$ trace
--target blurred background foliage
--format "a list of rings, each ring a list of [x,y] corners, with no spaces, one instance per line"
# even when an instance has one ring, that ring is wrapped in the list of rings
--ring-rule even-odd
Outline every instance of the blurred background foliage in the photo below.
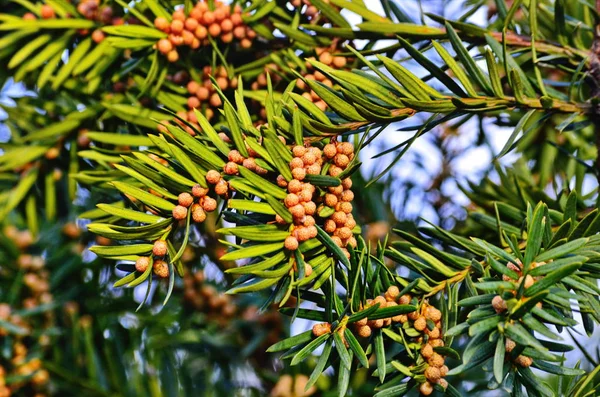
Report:
[[[222,89],[231,89],[234,75],[243,75],[256,123],[264,122],[265,74],[268,70],[279,93],[296,77],[285,63],[264,56],[274,52],[283,59],[323,55],[322,46],[333,54],[342,51],[337,38],[322,37],[312,45],[300,42],[287,54],[285,24],[298,6],[303,24],[317,24],[320,17],[307,1],[273,1],[291,14],[248,23],[259,35],[249,52],[237,52],[216,44],[174,65],[142,46],[123,49],[118,62],[89,61],[88,69],[62,76],[64,47],[59,45],[47,55],[62,68],[40,73],[40,65],[30,64],[17,75],[8,61],[16,48],[10,48],[7,29],[0,31],[0,51],[1,107],[0,208],[0,360],[0,397],[12,395],[41,397],[46,395],[259,396],[336,395],[336,378],[329,371],[306,393],[303,388],[316,364],[316,357],[290,368],[275,353],[266,353],[267,346],[310,327],[305,321],[293,325],[273,307],[261,307],[266,297],[260,294],[233,296],[224,294],[230,281],[222,270],[232,265],[215,260],[225,252],[213,229],[195,237],[182,258],[189,273],[177,284],[170,300],[164,307],[154,285],[149,304],[135,311],[144,298],[145,288],[115,289],[110,285],[124,274],[110,261],[96,257],[88,248],[94,244],[109,245],[105,238],[91,235],[77,216],[93,210],[96,204],[118,201],[118,195],[99,187],[117,176],[114,166],[132,148],[95,141],[90,131],[126,132],[140,137],[155,125],[148,122],[158,108],[166,105],[194,124],[189,109],[189,81],[201,81],[225,65],[228,86]],[[518,197],[520,188],[557,211],[571,189],[582,194],[576,210],[584,215],[597,201],[595,131],[590,121],[557,113],[534,114],[522,125],[523,112],[502,110],[467,114],[442,122],[414,143],[406,155],[399,158],[406,142],[431,116],[422,114],[390,125],[360,153],[364,168],[353,177],[358,224],[364,225],[363,237],[375,247],[394,227],[413,234],[425,224],[424,219],[462,235],[473,235],[493,241],[499,236],[480,219],[496,215],[490,202],[501,200],[527,211]],[[539,29],[545,42],[557,42],[572,50],[574,57],[546,52],[538,65],[548,92],[576,100],[588,94],[584,72],[596,15],[587,1],[539,1]],[[511,55],[530,75],[534,75],[529,46],[519,47],[518,38],[531,34],[525,7],[506,20],[512,1],[474,0],[384,2],[377,2],[376,11],[399,21],[443,28],[444,17],[484,27],[499,38],[505,23],[515,46],[510,46]],[[567,358],[588,371],[599,364],[600,356],[595,338],[573,333],[576,349]],[[489,391],[487,379],[472,371],[455,377],[452,382],[462,395],[506,395],[506,390]],[[353,374],[351,384],[352,396],[370,395],[377,382],[364,368]],[[399,47],[381,52],[400,61],[413,72],[428,81],[427,71]],[[121,1],[105,1],[99,8],[112,8],[111,25],[133,16]],[[352,42],[364,52],[391,44],[363,33]],[[1,13],[23,16],[31,2],[0,0]],[[506,157],[497,157],[515,128],[525,132]],[[215,124],[223,122],[212,103],[203,102],[202,112]],[[443,60],[429,48],[429,41],[410,40],[437,64]],[[557,35],[553,7],[561,3],[565,29]],[[50,38],[39,46],[66,41],[75,48],[70,35]],[[393,162],[391,170],[366,189],[365,185]],[[149,112],[130,114],[132,103]],[[351,54],[344,54],[350,64],[363,67]],[[569,387],[550,376],[556,390]],[[47,1],[43,4],[70,6],[71,2]],[[159,95],[151,87],[159,81],[164,85]],[[22,55],[30,61],[40,46]],[[472,47],[483,46],[485,39],[472,39]],[[356,17],[345,11],[341,13],[354,24]],[[176,1],[158,3],[171,10]],[[31,133],[42,143],[29,145]],[[89,38],[79,31],[78,45]],[[261,2],[240,2],[251,7]],[[90,72],[85,80],[76,77]]]

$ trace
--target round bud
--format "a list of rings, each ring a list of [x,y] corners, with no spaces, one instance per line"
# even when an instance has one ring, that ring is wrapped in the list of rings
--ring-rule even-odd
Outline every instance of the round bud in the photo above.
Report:
[[[305,15],[311,18],[315,17],[318,14],[319,10],[314,6],[311,5],[307,7],[304,13],[305,13]]]
[[[97,29],[93,31],[91,37],[94,42],[98,44],[104,40],[105,36],[104,32],[98,29]]]
[[[315,163],[317,159],[317,157],[311,152],[307,152],[302,156],[302,160],[305,165],[309,165],[309,166]]]
[[[421,356],[422,354],[423,358],[428,359],[432,357],[434,353],[433,347],[429,344],[425,344],[421,349]]]
[[[338,228],[336,233],[340,238],[344,240],[349,239],[353,235],[351,230],[348,228],[344,226],[345,227]]]
[[[342,186],[341,185],[339,186],[334,187],[332,186],[328,187],[328,190],[329,192],[337,195],[341,195],[344,190]],[[334,165],[333,167],[335,167]],[[330,168],[331,170],[331,167]]]
[[[167,54],[173,49],[173,45],[169,39],[160,39],[157,44],[158,50],[162,54]]]
[[[187,30],[183,30],[181,34],[181,35],[183,39],[183,43],[189,46],[191,46],[193,41],[196,39],[196,38],[193,33]]]
[[[205,40],[208,34],[208,31],[206,27],[202,25],[199,25],[194,31],[194,35],[200,40]]]
[[[238,26],[242,24],[243,22],[243,20],[240,14],[241,13],[235,12],[237,13],[232,14],[230,19],[235,26]]]
[[[228,154],[228,160],[235,163],[240,164],[243,162],[244,158],[239,151],[235,150],[231,150]]]
[[[448,381],[442,378],[438,380],[438,385],[439,385],[445,390],[447,389],[448,385]]]
[[[331,324],[327,323],[318,323],[320,324],[315,324],[312,329],[312,332],[315,337],[318,337],[331,332]]]
[[[518,264],[515,264],[511,262],[508,262],[507,267],[507,268],[516,272],[519,273],[521,272],[521,265],[520,261],[517,260]]]
[[[441,320],[442,315],[441,311],[436,308],[432,306],[428,306],[425,312],[425,317],[430,320],[434,322],[437,322]]]
[[[55,16],[55,12],[53,8],[49,5],[43,4],[45,5],[42,5],[40,10],[40,14],[43,19],[47,19],[54,18]]]
[[[357,246],[357,241],[355,237],[353,236],[348,239],[347,244],[351,246],[352,248],[356,248]]]
[[[309,189],[305,188],[303,188],[303,189],[298,195],[300,201],[305,203],[311,201],[312,199],[313,194],[312,193]]]
[[[233,30],[233,34],[235,38],[239,40],[244,39],[246,35],[246,31],[244,26],[236,26]]]
[[[229,80],[225,77],[217,77],[216,80],[217,84],[221,90],[226,90],[229,86]]]
[[[348,142],[340,142],[337,147],[337,151],[339,154],[343,154],[347,156],[351,156],[354,152],[354,147],[352,143]]]
[[[193,208],[192,217],[193,221],[197,223],[201,223],[205,221],[207,217],[206,213],[202,207],[198,205],[197,207]]]
[[[299,244],[298,239],[292,236],[287,236],[284,242],[284,245],[287,250],[293,251],[297,249],[298,249]]]
[[[386,300],[390,302],[393,301],[394,301],[398,298],[400,291],[398,287],[394,285],[393,285],[389,287],[388,288],[385,294],[385,296]]]
[[[294,178],[295,179],[300,181],[304,179],[306,176],[306,170],[305,170],[302,168],[294,168],[292,171],[292,175]]]
[[[232,31],[234,27],[233,22],[229,19],[225,19],[220,23],[220,27],[223,32],[230,32]]]
[[[434,352],[432,355],[432,356],[428,361],[429,364],[438,368],[442,367],[444,364],[444,357],[439,354]]]
[[[172,213],[174,219],[178,220],[182,220],[186,218],[187,216],[187,208],[181,205],[178,205],[173,208]]]
[[[202,103],[202,101],[206,101],[209,98],[210,94],[209,89],[205,87],[201,86],[196,90],[196,96]]]
[[[283,188],[287,187],[288,183],[286,179],[281,175],[278,175],[277,178],[277,184],[279,187],[283,187]]]
[[[344,154],[338,154],[334,157],[334,161],[335,165],[341,168],[345,168],[348,165],[350,161],[348,157]]]
[[[378,329],[383,327],[384,325],[384,320],[382,319],[378,319],[376,320],[370,320],[369,319],[368,324],[371,328],[375,328]]]
[[[169,275],[169,267],[167,262],[160,260],[155,260],[153,264],[153,271],[158,277],[163,278],[167,278]]]
[[[330,193],[326,193],[324,197],[324,204],[329,207],[335,207],[338,202],[338,199],[336,195]]]
[[[215,20],[214,13],[211,11],[206,11],[203,15],[203,22],[205,25],[209,25],[215,22]]]
[[[306,168],[306,173],[310,175],[319,175],[321,171],[321,167],[320,165],[315,163],[311,165]]]
[[[201,198],[207,195],[209,190],[208,188],[203,188],[201,185],[197,184],[192,187],[192,195],[197,198]]]
[[[175,50],[171,50],[167,55],[167,60],[172,63],[177,62],[179,59],[179,55],[177,51]]]
[[[319,60],[320,62],[325,64],[326,65],[331,65],[333,60],[333,59],[332,55],[328,52],[324,52],[319,56]]]
[[[419,312],[418,311],[414,311],[412,312],[407,314],[408,318],[413,321],[417,320],[420,316]]]
[[[363,338],[367,338],[371,336],[372,332],[372,328],[365,324],[358,327],[357,330],[356,329],[358,335]]]
[[[313,215],[317,212],[316,211],[317,208],[315,203],[311,201],[310,201],[303,203],[305,214],[308,215]]]
[[[182,36],[179,34],[175,34],[171,33],[173,34],[169,34],[168,39],[171,43],[172,45],[176,46],[180,46],[184,44],[184,40]],[[180,84],[175,80],[177,79],[173,78],[173,82],[175,82],[176,84]]]
[[[368,318],[364,317],[366,318],[364,318],[360,320],[355,322],[354,324],[358,327],[365,325],[367,325],[368,322]]]
[[[324,224],[324,230],[328,233],[334,233],[337,228],[336,222],[335,221],[331,219],[327,219]]]
[[[516,359],[515,361],[519,366],[524,367],[528,367],[532,365],[533,361],[530,357],[519,355]]]
[[[218,171],[214,170],[209,170],[206,174],[206,179],[208,183],[213,184],[217,184],[221,179],[221,175]]]
[[[164,256],[168,253],[168,248],[167,244],[165,240],[158,240],[154,242],[154,243],[152,251],[153,255],[158,256]]]
[[[335,177],[336,177],[342,173],[343,171],[343,169],[335,165],[331,165],[328,171],[329,175]],[[335,187],[337,188],[342,188],[341,184],[340,186]]]
[[[335,68],[342,68],[346,66],[347,61],[345,57],[337,56],[333,58],[333,64]]]
[[[297,220],[299,220],[305,216],[305,210],[303,205],[302,204],[298,204],[291,207],[290,206],[289,210],[293,217]]]
[[[150,262],[150,257],[140,256],[136,261],[135,265],[136,271],[141,272],[141,273],[145,272]]]
[[[235,163],[235,162],[229,161],[231,162],[227,162],[224,166],[224,172],[228,175],[236,175],[238,172],[238,164]]]
[[[449,371],[449,368],[445,365],[443,365],[443,366],[438,369],[440,369],[440,373],[442,377],[445,377]]]
[[[439,327],[438,329],[437,327],[432,330],[429,330],[427,327],[425,330],[430,339],[438,339],[441,337],[441,333]]]
[[[216,184],[215,189],[215,193],[221,196],[225,195],[228,193],[229,189],[229,185],[227,181],[223,179],[222,179]],[[237,170],[237,165],[235,165],[235,166]]]
[[[342,201],[349,202],[353,200],[354,198],[354,193],[350,190],[345,190],[342,192],[341,199]]]
[[[349,202],[341,202],[338,209],[347,214],[351,214],[353,210],[353,207],[351,203]],[[353,229],[353,226],[352,227]]]
[[[248,169],[254,171],[257,169],[257,166],[254,158],[250,157],[251,158],[244,159],[242,163],[243,166]]]
[[[341,227],[345,224],[347,220],[347,216],[345,213],[340,211],[333,212],[335,213],[331,215],[330,219],[332,219],[336,224],[337,225]]]
[[[221,28],[219,24],[217,23],[212,23],[208,28],[208,34],[213,37],[216,37],[220,35],[221,33]]]
[[[505,342],[505,351],[509,353],[513,351],[513,350],[516,346],[516,344],[512,339],[508,338],[507,338]]]
[[[293,170],[297,168],[303,168],[304,166],[304,164],[301,158],[297,157],[294,157],[290,162],[290,164],[289,165],[291,170]]]
[[[372,302],[373,305],[378,304],[380,305],[380,308],[386,307],[385,306],[387,302],[383,296],[378,296],[374,298]]]
[[[193,199],[194,200],[192,195],[186,192],[182,192],[184,193],[179,194],[178,199],[179,206],[188,207],[193,203]]]
[[[299,193],[303,188],[303,184],[299,180],[293,179],[288,184],[288,192],[293,193]]]
[[[172,19],[175,20],[183,22],[186,18],[185,13],[184,11],[180,9],[181,10],[176,10],[172,15]]]
[[[195,30],[199,25],[198,21],[196,19],[192,18],[187,18],[184,23],[185,29],[191,32],[194,32]]]
[[[340,238],[340,237],[334,235],[333,237],[332,235],[332,239],[337,246],[340,247],[345,247],[345,246]]]
[[[308,227],[313,226],[314,226],[316,222],[313,216],[307,215],[304,220],[303,224]]]
[[[292,193],[289,193],[284,200],[286,207],[290,208],[298,204],[299,204],[299,198],[296,194]]]
[[[492,305],[496,312],[499,313],[503,312],[508,309],[507,308],[506,302],[498,295],[492,299]]]
[[[211,95],[210,98],[209,103],[210,101],[211,106],[215,107],[219,107],[222,105],[222,101],[221,98],[218,93],[215,93]]]
[[[311,275],[313,271],[313,269],[311,265],[307,263],[305,263],[304,267],[305,277],[307,277]]]
[[[223,8],[216,8],[213,13],[213,15],[215,19],[215,21],[219,22],[223,20],[226,16],[225,12]]]
[[[322,111],[326,111],[328,107],[327,103],[325,101],[321,100],[320,100],[315,103],[315,105]]]
[[[412,299],[411,295],[407,294],[404,294],[399,298],[399,302],[397,302],[401,305],[408,305]]]
[[[427,323],[425,317],[419,316],[414,322],[413,326],[416,330],[421,332],[424,331],[427,326]]]
[[[170,26],[171,32],[176,35],[182,33],[184,29],[184,22],[178,19],[174,19],[171,23]]]
[[[240,46],[245,49],[247,49],[251,47],[252,45],[252,41],[247,38],[243,38],[240,42]]]
[[[50,160],[56,159],[60,154],[60,149],[59,149],[55,147],[52,147],[48,149],[45,155],[46,158]]]
[[[441,372],[439,368],[431,366],[427,367],[424,373],[424,374],[428,381],[435,383],[441,378]]]
[[[421,384],[419,388],[420,393],[425,396],[428,396],[432,394],[434,390],[434,388],[432,384],[428,382],[425,382]]]
[[[295,157],[300,158],[307,152],[307,150],[304,146],[298,145],[297,145],[293,147],[292,152]]]
[[[216,210],[217,206],[217,204],[216,200],[210,197],[207,196],[203,198],[202,207],[205,211],[210,212],[212,212]]]
[[[310,239],[311,238],[311,234],[308,227],[299,227],[295,230],[297,230],[297,240],[300,242],[306,241]]]

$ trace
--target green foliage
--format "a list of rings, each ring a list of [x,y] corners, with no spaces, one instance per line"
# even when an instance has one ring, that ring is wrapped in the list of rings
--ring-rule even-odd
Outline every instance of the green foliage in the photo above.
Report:
[[[0,239],[0,297],[1,389],[4,394],[67,393],[82,389],[97,395],[233,394],[233,389],[263,394],[268,386],[276,396],[306,393],[396,396],[412,393],[460,395],[498,388],[516,396],[581,396],[597,394],[597,357],[564,338],[581,329],[590,337],[600,319],[600,217],[598,201],[598,110],[597,12],[589,2],[541,1],[488,2],[489,24],[475,24],[471,16],[482,8],[483,1],[464,1],[466,14],[454,19],[423,12],[419,23],[398,3],[381,0],[382,16],[361,0],[299,1],[166,3],[144,0],[135,3],[82,1],[77,3],[19,0],[3,6],[0,23],[0,79],[21,82],[36,95],[15,98],[16,106],[3,106],[10,135],[0,146],[0,217],[5,227]],[[504,126],[513,130],[480,180],[460,186],[470,201],[466,217],[450,229],[433,224],[397,223],[390,234],[373,231],[379,220],[394,223],[395,200],[382,201],[381,191],[392,191],[398,164],[405,166],[416,141],[441,132],[437,145],[445,156],[449,139],[478,123],[478,146]],[[394,128],[410,133],[408,139],[375,155],[394,154],[392,161],[365,177],[365,154],[386,137],[396,139]],[[287,336],[280,315],[315,322],[312,330]],[[258,378],[257,385],[238,386],[235,372],[247,365]],[[441,192],[454,171],[444,168],[429,190]],[[565,353],[579,348],[587,360],[571,366]],[[284,377],[268,369],[279,359],[285,362]],[[81,236],[67,220],[77,217],[86,230]],[[133,289],[141,305],[131,314]],[[442,199],[436,207],[444,218]]]

